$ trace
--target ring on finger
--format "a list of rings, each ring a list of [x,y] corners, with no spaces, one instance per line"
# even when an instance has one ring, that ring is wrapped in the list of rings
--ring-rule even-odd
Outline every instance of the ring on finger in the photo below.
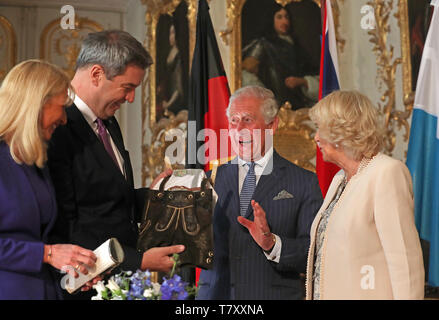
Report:
[[[73,268],[79,270],[80,264],[79,263]]]

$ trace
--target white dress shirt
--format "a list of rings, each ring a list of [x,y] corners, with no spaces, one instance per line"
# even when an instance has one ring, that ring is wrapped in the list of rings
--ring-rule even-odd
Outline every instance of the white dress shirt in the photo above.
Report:
[[[272,162],[271,162],[273,154],[273,148],[270,148],[263,157],[256,161],[255,162],[255,166],[256,186],[262,174],[267,167],[267,165],[272,165]],[[268,260],[279,263],[280,259],[282,243],[279,236],[275,235],[276,239],[276,242],[270,254],[268,254],[263,251]],[[239,177],[239,193],[241,193],[242,187],[246,176],[250,166],[246,166],[247,162],[243,160],[238,157]]]
[[[98,127],[96,121],[97,117],[87,104],[81,99],[80,99],[78,95],[75,95],[74,103],[82,114],[92,129],[99,138]],[[120,153],[111,136],[107,128],[107,132],[109,139],[110,143],[115,155],[120,169],[123,175],[126,177],[124,166],[124,162],[123,158]]]

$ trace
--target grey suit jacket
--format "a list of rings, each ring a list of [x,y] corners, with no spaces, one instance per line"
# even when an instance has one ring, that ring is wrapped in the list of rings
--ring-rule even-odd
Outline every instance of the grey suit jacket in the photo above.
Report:
[[[253,196],[266,212],[267,221],[272,232],[280,237],[282,242],[282,249],[279,264],[266,259],[262,249],[255,242],[246,228],[240,225],[237,219],[239,213],[238,165],[230,163],[219,167],[215,184],[215,190],[218,195],[218,199],[214,214],[214,265],[212,270],[202,270],[199,282],[200,289],[196,299],[300,299],[304,297],[303,287],[299,274],[305,272],[310,228],[316,213],[322,204],[322,197],[316,175],[293,164],[273,151],[273,169],[271,174],[261,176]],[[246,215],[251,221],[254,217],[251,205]],[[287,192],[294,197],[276,197],[283,191]]]

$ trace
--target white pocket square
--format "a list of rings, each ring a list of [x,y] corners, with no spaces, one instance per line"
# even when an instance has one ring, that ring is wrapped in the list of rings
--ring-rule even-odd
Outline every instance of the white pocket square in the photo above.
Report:
[[[279,192],[273,199],[274,200],[279,200],[283,199],[294,198],[294,196],[285,190],[283,190]]]

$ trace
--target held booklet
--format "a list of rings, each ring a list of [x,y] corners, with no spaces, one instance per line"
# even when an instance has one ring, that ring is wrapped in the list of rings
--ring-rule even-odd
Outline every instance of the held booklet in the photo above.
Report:
[[[64,288],[71,294],[72,294],[82,287],[86,282],[90,281],[96,277],[113,269],[118,266],[123,262],[125,257],[123,249],[119,242],[116,238],[110,238],[95,250],[94,251],[97,258],[96,265],[92,268],[88,268],[89,273],[85,275],[75,270],[79,274],[79,278],[75,278],[71,275],[66,275],[63,279],[65,278]]]

